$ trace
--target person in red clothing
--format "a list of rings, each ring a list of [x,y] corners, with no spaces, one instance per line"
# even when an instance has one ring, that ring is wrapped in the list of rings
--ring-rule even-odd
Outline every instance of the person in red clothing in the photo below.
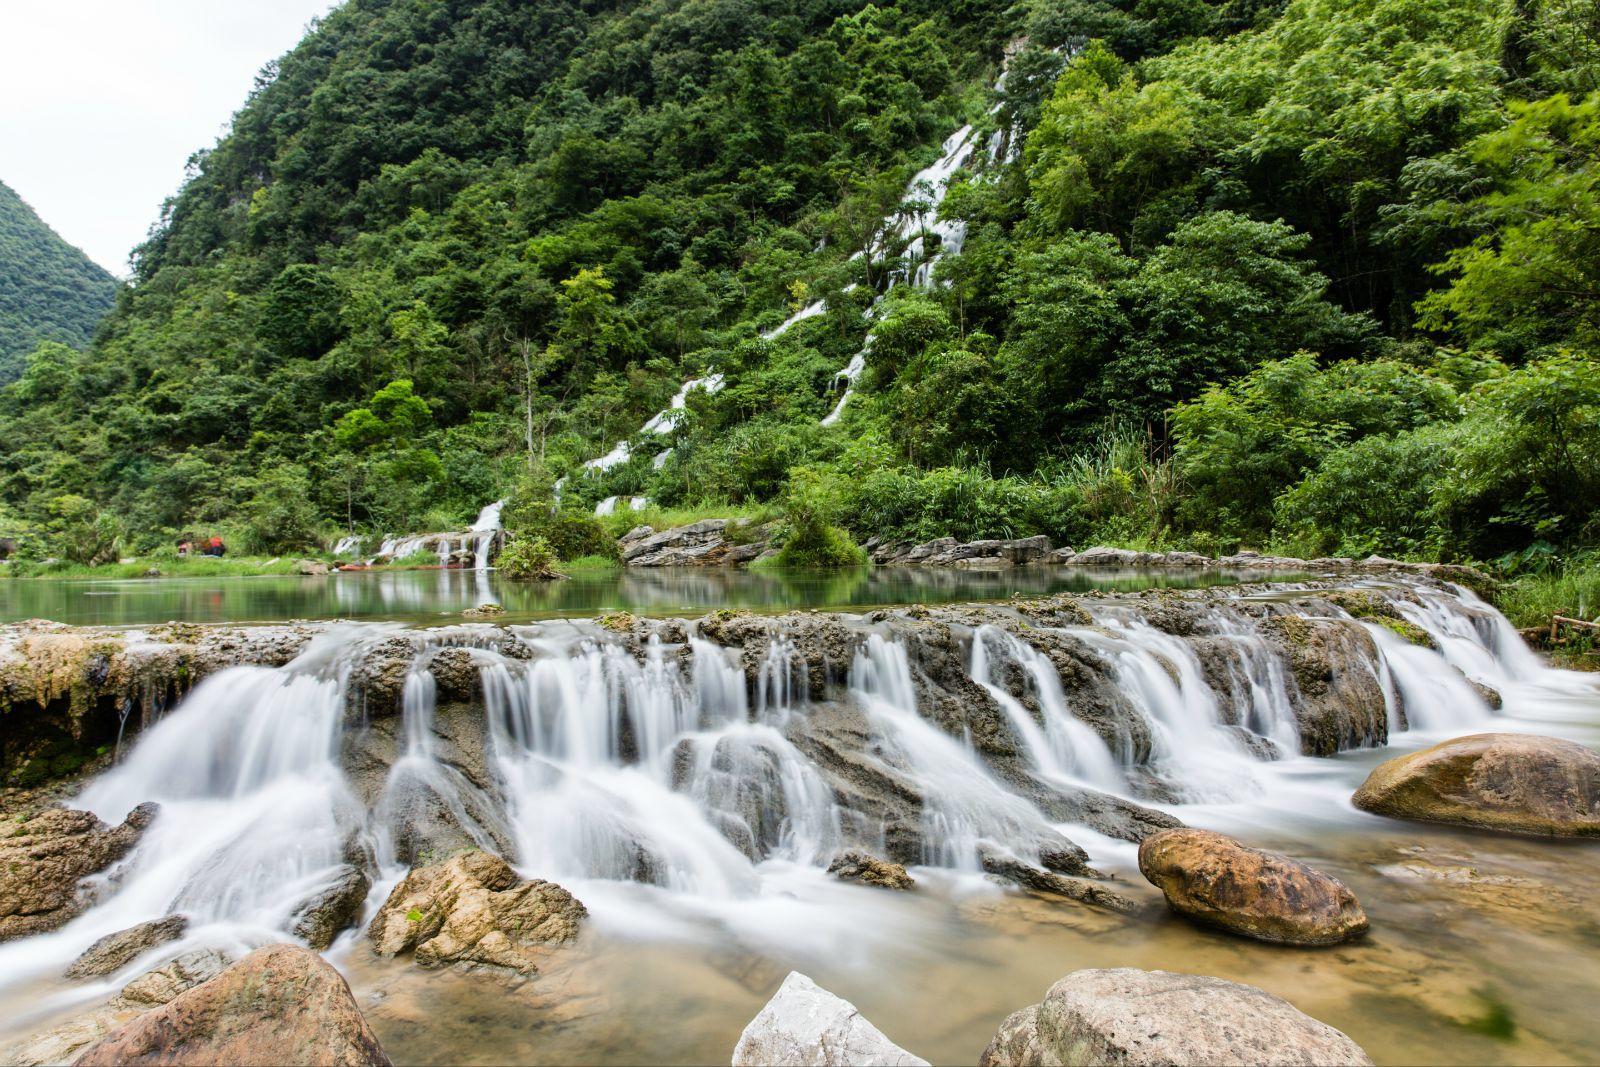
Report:
[[[223,540],[220,536],[212,536],[203,551],[203,554],[218,557],[222,557],[225,553],[225,546]]]

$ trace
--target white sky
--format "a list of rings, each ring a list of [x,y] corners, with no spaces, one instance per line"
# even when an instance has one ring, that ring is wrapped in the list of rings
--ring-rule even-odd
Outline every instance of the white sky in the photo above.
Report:
[[[0,176],[55,230],[117,276],[126,275],[128,255],[158,218],[161,202],[179,188],[188,156],[213,145],[245,98],[259,69],[297,43],[307,23],[335,6],[334,0],[0,0]]]

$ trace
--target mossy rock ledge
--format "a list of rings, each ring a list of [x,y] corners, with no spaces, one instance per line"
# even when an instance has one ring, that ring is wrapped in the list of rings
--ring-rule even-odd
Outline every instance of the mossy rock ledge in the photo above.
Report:
[[[1600,755],[1576,742],[1544,736],[1498,733],[1460,737],[1386,762],[1375,769],[1351,799],[1357,807],[1373,813],[1408,820],[1451,824],[1525,835],[1571,837],[1600,837]]]

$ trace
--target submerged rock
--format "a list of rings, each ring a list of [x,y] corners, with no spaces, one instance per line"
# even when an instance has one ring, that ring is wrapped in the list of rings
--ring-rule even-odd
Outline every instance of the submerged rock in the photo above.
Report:
[[[1504,733],[1474,735],[1455,739],[1387,761],[1374,770],[1352,798],[1356,806],[1379,815],[1541,836],[1600,836],[1600,756],[1581,744],[1557,738]]]
[[[1287,1002],[1261,989],[1212,977],[1122,968],[1081,970],[1068,975],[1051,987],[1043,1002],[1008,1016],[978,1062],[985,1067],[1057,1067],[1061,1065],[1371,1065],[1364,1051],[1341,1032],[1302,1013]]]
[[[1329,945],[1361,936],[1368,930],[1368,921],[1354,894],[1343,883],[1287,856],[1251,848],[1217,832],[1174,828],[1146,838],[1139,847],[1139,869],[1151,883],[1162,889],[1171,908],[1183,915],[1230,932],[1263,941],[1297,945]]]
[[[457,963],[484,965],[526,974],[536,973],[540,957],[549,947],[575,939],[588,911],[561,886],[542,881],[523,881],[499,855],[477,851],[460,854],[442,864],[412,870],[392,892],[367,929],[376,952],[388,958],[410,949],[420,967],[431,968]]]
[[[1011,856],[1002,855],[992,851],[985,851],[980,857],[980,864],[986,872],[1028,889],[1064,897],[1125,914],[1131,914],[1142,910],[1142,905],[1137,901],[1088,878],[1068,876],[1030,864]]]
[[[829,864],[828,873],[841,880],[894,890],[908,890],[915,887],[915,881],[902,865],[874,857],[864,852],[853,850],[839,854]]]
[[[74,1061],[84,1067],[121,1064],[214,1064],[223,1063],[332,1064],[341,1067],[388,1067],[390,1061],[359,1010],[344,978],[314,952],[291,945],[273,945],[256,951],[218,975],[124,1025]]]
[[[87,903],[78,887],[81,880],[110,866],[131,850],[158,810],[152,803],[136,807],[118,827],[108,827],[91,813],[67,809],[49,809],[7,829],[10,835],[0,839],[0,941],[56,929],[83,911]]]
[[[861,1015],[854,1005],[817,986],[810,978],[797,972],[790,972],[776,993],[743,1031],[732,1053],[732,1067],[800,1067],[844,1067],[850,1065],[897,1067],[927,1067],[928,1062],[899,1047]]]
[[[82,979],[109,974],[119,969],[149,949],[174,940],[182,936],[188,925],[187,919],[180,915],[171,915],[162,919],[142,923],[99,939],[83,952],[65,972],[67,978]]]

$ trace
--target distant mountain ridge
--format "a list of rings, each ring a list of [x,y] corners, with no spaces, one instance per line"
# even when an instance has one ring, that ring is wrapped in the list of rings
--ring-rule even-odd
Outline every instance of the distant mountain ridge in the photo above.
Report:
[[[9,187],[0,181],[0,384],[14,380],[21,372],[25,358],[40,341],[55,340],[78,348],[87,345],[101,319],[113,305],[118,282],[113,276],[57,234]]]

